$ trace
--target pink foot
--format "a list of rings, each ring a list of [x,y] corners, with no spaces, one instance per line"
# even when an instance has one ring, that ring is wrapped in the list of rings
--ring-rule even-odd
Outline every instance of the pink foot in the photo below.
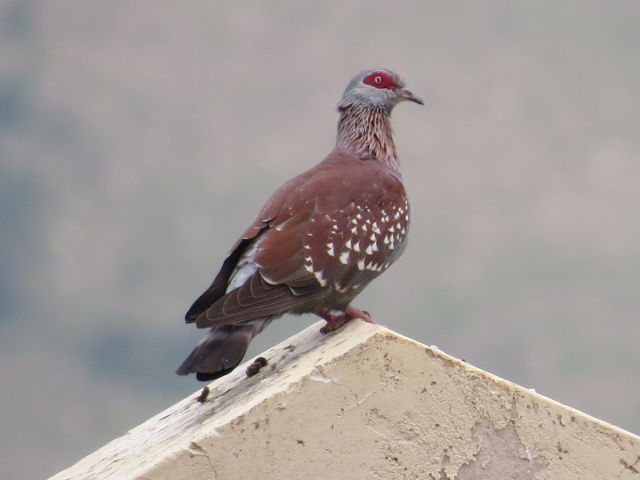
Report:
[[[368,323],[376,324],[371,318],[369,313],[351,306],[348,306],[344,312],[334,310],[317,314],[326,321],[326,325],[321,328],[320,333],[325,334],[334,331],[338,329],[356,317]]]
[[[350,305],[346,309],[345,313],[353,318],[358,318],[368,323],[375,324],[377,323],[372,320],[371,316],[370,316],[369,312],[355,308]]]

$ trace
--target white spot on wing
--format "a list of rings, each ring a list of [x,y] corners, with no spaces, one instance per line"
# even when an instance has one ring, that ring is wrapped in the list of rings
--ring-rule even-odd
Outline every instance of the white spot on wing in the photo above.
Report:
[[[320,271],[318,272],[313,272],[321,287],[322,287],[326,286],[327,282],[322,276],[322,272]]]
[[[346,288],[342,288],[342,286],[337,282],[335,284],[334,282],[334,287],[338,293],[343,293],[348,289]]]
[[[379,267],[378,264],[377,264],[372,261],[366,265],[366,269],[368,270],[375,271],[379,271],[378,268]]]
[[[334,244],[330,242],[326,244],[327,248],[327,254],[332,257],[336,256],[335,255],[334,250]]]
[[[349,260],[350,252],[347,250],[346,250],[342,252],[339,258],[339,261],[343,264],[348,264]]]

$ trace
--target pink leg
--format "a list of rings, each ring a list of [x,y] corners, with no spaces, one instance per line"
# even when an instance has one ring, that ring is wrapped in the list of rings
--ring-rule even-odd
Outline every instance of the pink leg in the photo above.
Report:
[[[344,312],[334,310],[317,314],[327,322],[325,326],[321,328],[320,332],[325,334],[338,329],[353,319],[356,318],[360,319],[368,323],[375,323],[371,318],[368,312],[356,308],[348,305]]]

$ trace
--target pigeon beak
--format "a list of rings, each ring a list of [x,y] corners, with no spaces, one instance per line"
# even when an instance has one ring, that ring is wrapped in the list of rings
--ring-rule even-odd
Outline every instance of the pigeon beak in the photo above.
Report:
[[[422,99],[414,94],[409,90],[404,88],[399,88],[395,90],[395,91],[401,101],[406,100],[414,102],[418,104],[422,105],[424,104]]]

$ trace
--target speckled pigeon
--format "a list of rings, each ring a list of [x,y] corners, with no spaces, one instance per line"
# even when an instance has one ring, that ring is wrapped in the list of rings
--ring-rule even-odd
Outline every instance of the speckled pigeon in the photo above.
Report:
[[[314,313],[327,321],[322,332],[334,330],[355,317],[372,323],[369,313],[351,306],[351,301],[375,278],[388,268],[403,252],[409,223],[409,207],[392,136],[390,114],[395,105],[406,100],[421,104],[422,100],[404,87],[405,83],[397,74],[387,69],[375,69],[358,73],[348,84],[338,105],[339,116],[335,148],[323,161],[282,185],[267,201],[255,220],[235,243],[210,287],[197,299],[186,314],[186,322],[210,330],[175,373],[182,375],[196,373],[199,380],[211,380],[227,374],[240,363],[252,338],[259,333],[274,319],[286,313]]]

